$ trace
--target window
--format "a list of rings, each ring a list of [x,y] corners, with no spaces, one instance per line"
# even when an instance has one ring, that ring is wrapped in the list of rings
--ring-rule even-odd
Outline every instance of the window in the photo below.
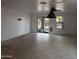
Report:
[[[56,28],[63,29],[64,27],[63,17],[61,16],[56,16]]]

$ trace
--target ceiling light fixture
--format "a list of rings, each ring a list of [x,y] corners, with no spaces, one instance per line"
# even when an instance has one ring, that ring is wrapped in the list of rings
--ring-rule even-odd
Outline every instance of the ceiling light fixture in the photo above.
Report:
[[[47,2],[40,2],[40,4],[47,4]]]
[[[37,11],[40,12],[46,12],[50,10],[49,1],[50,0],[37,0]]]

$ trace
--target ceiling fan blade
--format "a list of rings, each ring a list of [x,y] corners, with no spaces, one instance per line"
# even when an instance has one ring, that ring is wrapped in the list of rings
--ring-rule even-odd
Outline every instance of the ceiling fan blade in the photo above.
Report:
[[[60,11],[62,10],[57,10],[54,6],[53,9],[52,7],[53,11]]]
[[[55,10],[58,11],[62,11],[60,10]]]

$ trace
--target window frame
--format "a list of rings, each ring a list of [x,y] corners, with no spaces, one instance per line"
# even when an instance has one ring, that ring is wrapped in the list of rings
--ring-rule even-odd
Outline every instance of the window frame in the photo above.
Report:
[[[56,16],[56,29],[64,29],[64,21],[63,16],[61,16],[60,17],[62,17],[62,21],[57,22],[57,17],[59,17],[59,16]],[[57,28],[57,24],[59,23],[62,24],[62,28]]]

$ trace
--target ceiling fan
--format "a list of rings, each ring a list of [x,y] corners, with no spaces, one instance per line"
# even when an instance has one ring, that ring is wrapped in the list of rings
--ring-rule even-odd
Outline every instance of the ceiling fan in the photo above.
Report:
[[[47,17],[48,18],[56,18],[54,11],[59,11],[54,8],[56,7],[52,7]]]
[[[56,16],[54,12],[56,11],[60,11],[62,10],[58,10],[54,7],[52,7],[52,0],[51,1],[51,9],[47,17],[48,18],[56,18]]]
[[[52,0],[54,1],[51,0],[51,8],[49,13],[47,17],[45,18],[56,18],[56,16],[54,12],[57,11],[55,12],[60,11],[62,11],[58,9],[58,11],[54,5],[52,8],[52,2],[59,3],[65,2],[63,1],[65,0]],[[48,3],[46,2],[40,2],[40,4],[44,5]]]

